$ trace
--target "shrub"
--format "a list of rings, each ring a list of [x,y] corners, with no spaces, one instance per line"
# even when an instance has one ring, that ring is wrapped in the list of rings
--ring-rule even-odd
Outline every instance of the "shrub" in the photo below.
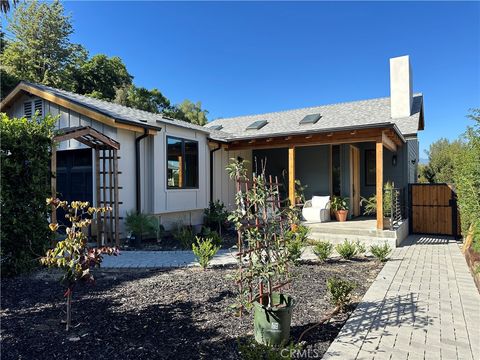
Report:
[[[348,260],[353,258],[357,253],[357,249],[356,244],[345,239],[344,243],[338,244],[337,244],[335,248],[341,257]]]
[[[138,240],[137,244],[139,245],[142,241],[144,236],[149,236],[154,235],[156,236],[159,229],[158,220],[154,216],[134,211],[130,212],[127,212],[125,220],[125,227],[127,231],[132,233],[136,238]]]
[[[295,266],[298,265],[301,258],[302,252],[303,254],[303,249],[307,240],[310,229],[307,227],[302,225],[298,225],[285,232],[285,240],[289,256],[289,260],[293,262]]]
[[[201,238],[197,236],[196,239],[196,245],[194,242],[192,245],[192,250],[200,265],[205,271],[209,264],[209,263],[218,251],[220,248],[220,246],[215,246],[211,238]]]
[[[110,207],[98,208],[90,207],[88,202],[73,201],[69,204],[65,201],[49,198],[47,204],[52,205],[57,209],[61,207],[66,211],[66,218],[72,225],[65,228],[67,236],[64,240],[58,241],[55,247],[47,251],[45,256],[40,259],[41,264],[50,267],[55,267],[63,270],[64,274],[61,280],[66,288],[65,297],[67,297],[67,313],[66,330],[68,331],[71,325],[71,303],[74,287],[79,281],[92,282],[94,279],[90,269],[101,264],[103,254],[114,255],[118,253],[117,249],[108,247],[96,248],[87,248],[87,237],[85,233],[82,229],[89,227],[91,223],[93,214],[97,213],[97,216],[106,212],[111,211]],[[59,227],[64,225],[53,223],[49,225],[51,232],[56,232]]]
[[[355,244],[357,251],[358,254],[361,255],[365,254],[366,250],[366,246],[358,240],[355,243]]]
[[[332,255],[333,249],[333,244],[328,241],[319,241],[319,242],[315,244],[313,250],[315,254],[319,259],[320,261],[324,261],[328,259],[328,257]]]
[[[351,298],[351,292],[355,289],[356,285],[349,281],[341,279],[335,278],[331,278],[327,280],[327,289],[329,293],[330,299],[333,305],[340,307],[342,310],[350,302]]]
[[[228,213],[226,210],[225,206],[221,201],[217,200],[217,201],[209,203],[209,207],[204,210],[205,220],[205,225],[211,229],[217,231],[221,236],[222,229],[228,218]]]
[[[191,249],[195,238],[192,228],[189,226],[185,226],[181,224],[179,224],[175,230],[173,232],[173,236],[180,244],[184,249]]]
[[[370,247],[370,251],[375,258],[380,261],[383,262],[387,260],[389,255],[392,250],[390,246],[385,242],[383,245],[373,245]]]
[[[303,250],[304,243],[299,236],[296,236],[296,233],[291,230],[287,232],[286,231],[285,238],[287,249],[289,256],[289,260],[293,262],[295,264],[293,265],[298,265],[302,254]]]
[[[50,182],[52,174],[49,169],[50,165],[53,130],[56,119],[48,116],[43,119],[24,119],[8,118],[5,114],[1,114],[0,126],[1,140],[1,149],[0,153],[1,163],[1,211],[0,251],[2,255],[1,272],[3,276],[14,275],[32,269],[38,265],[38,254],[44,253],[52,236],[48,226],[48,208],[44,199],[51,195]]]
[[[221,247],[222,241],[222,239],[218,232],[207,227],[202,227],[201,235],[203,238],[207,238],[211,239],[213,244],[216,246],[217,246]]]

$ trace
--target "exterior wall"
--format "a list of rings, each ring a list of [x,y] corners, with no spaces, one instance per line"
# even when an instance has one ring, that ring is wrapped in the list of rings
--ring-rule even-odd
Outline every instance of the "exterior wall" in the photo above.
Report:
[[[213,172],[214,176],[213,181],[213,200],[221,200],[229,210],[233,209],[235,206],[235,182],[229,178],[225,170],[226,166],[230,163],[230,159],[240,157],[249,162],[247,163],[248,169],[248,175],[250,176],[252,169],[252,150],[228,151],[222,148],[214,153],[213,158]]]
[[[418,170],[419,156],[419,142],[417,136],[413,137],[407,138],[408,160],[407,164],[408,168],[408,183],[416,183],[418,178],[418,173],[417,168]]]
[[[330,162],[330,148],[327,144],[322,146],[318,146],[300,147],[296,148],[296,168],[295,172],[296,178],[300,180],[302,185],[308,185],[304,192],[306,200],[310,199],[315,195],[321,196],[330,195],[330,185],[331,177],[329,164]]]
[[[165,125],[155,136],[149,136],[141,141],[140,150],[140,159],[141,203],[143,212],[155,214],[167,228],[180,222],[187,224],[197,225],[203,223],[203,209],[208,207],[209,197],[209,152],[207,137],[205,133],[169,125]],[[90,126],[120,143],[120,149],[118,153],[119,179],[119,199],[121,203],[119,216],[125,218],[127,212],[136,209],[135,139],[142,134],[122,129],[118,129],[108,126],[51,102],[43,100],[43,113],[60,117],[56,125],[57,129],[80,126]],[[199,189],[166,190],[166,135],[175,136],[198,141],[199,157]],[[9,110],[9,116],[19,118],[24,116],[23,101],[39,99],[35,96],[22,95]],[[68,140],[59,144],[58,151],[79,149],[88,147],[75,140]],[[96,190],[95,176],[92,177],[94,203],[96,203]],[[121,226],[122,238],[126,235],[123,228],[123,220]],[[96,163],[92,158],[92,164]]]
[[[143,151],[144,155],[143,166],[145,170],[144,186],[142,190],[144,210],[157,215],[164,226],[168,229],[179,223],[195,225],[203,224],[203,210],[208,207],[209,199],[210,176],[209,169],[209,150],[207,137],[205,133],[169,125],[165,125],[157,134],[145,142]],[[167,165],[166,160],[166,136],[172,136],[197,141],[199,154],[199,184],[198,189],[167,189],[166,172]]]

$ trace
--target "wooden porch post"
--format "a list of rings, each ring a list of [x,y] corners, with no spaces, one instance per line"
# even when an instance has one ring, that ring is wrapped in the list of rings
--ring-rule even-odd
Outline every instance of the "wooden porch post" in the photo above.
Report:
[[[56,185],[57,163],[57,156],[56,143],[52,141],[51,156],[51,196],[54,200],[57,196]],[[57,223],[57,218],[56,207],[53,205],[51,205],[51,223]]]
[[[291,206],[295,206],[295,148],[292,144],[288,150],[288,175],[289,177],[288,192],[290,204]]]
[[[376,188],[377,210],[377,229],[382,231],[383,227],[383,142],[381,136],[376,143]]]

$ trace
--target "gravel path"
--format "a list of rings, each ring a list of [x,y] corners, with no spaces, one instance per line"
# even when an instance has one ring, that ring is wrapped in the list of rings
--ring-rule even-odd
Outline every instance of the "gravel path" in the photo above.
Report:
[[[253,325],[250,316],[238,319],[226,309],[234,301],[235,289],[231,281],[225,278],[234,270],[227,268],[218,268],[202,271],[197,268],[160,270],[135,269],[121,270],[96,270],[96,285],[81,285],[74,292],[73,315],[75,329],[66,334],[60,320],[64,307],[63,290],[57,279],[59,274],[43,271],[27,276],[1,280],[1,340],[2,359],[215,359],[239,359],[238,340],[242,338],[251,338]],[[289,291],[298,301],[292,321],[292,340],[296,340],[303,330],[315,323],[331,308],[326,295],[326,279],[333,276],[349,279],[357,283],[355,302],[361,298],[382,267],[368,259],[348,262],[334,261],[324,264],[303,264],[296,268],[294,285]],[[305,338],[309,348],[324,353],[348,317],[347,313],[338,316],[331,322],[311,332]]]

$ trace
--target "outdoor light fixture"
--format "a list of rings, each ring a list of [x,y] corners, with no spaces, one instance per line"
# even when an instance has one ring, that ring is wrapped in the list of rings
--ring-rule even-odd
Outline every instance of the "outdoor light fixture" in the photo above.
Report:
[[[397,164],[397,155],[393,155],[392,158],[392,166],[394,166],[394,168]]]
[[[412,159],[411,162],[413,164],[417,163],[416,162],[416,159]]]

